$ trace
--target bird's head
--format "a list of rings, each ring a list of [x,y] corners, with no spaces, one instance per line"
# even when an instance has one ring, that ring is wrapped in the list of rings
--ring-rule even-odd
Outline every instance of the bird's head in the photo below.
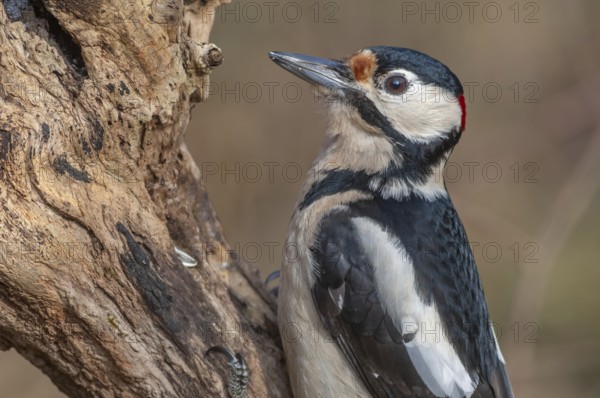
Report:
[[[464,129],[466,112],[462,84],[450,69],[432,57],[414,50],[396,47],[376,46],[366,48],[342,60],[324,59],[305,55],[280,52],[269,52],[270,58],[280,66],[297,76],[317,86],[327,97],[326,103],[330,104],[332,124],[330,130],[335,135],[346,136],[344,140],[354,142],[357,147],[377,148],[381,153],[377,154],[381,160],[371,172],[402,165],[425,172],[444,162]]]
[[[445,133],[464,130],[465,109],[462,85],[452,71],[443,64],[430,56],[411,49],[393,47],[378,46],[366,48],[343,60],[335,60],[312,57],[307,55],[278,52],[269,53],[272,60],[285,69],[299,77],[318,86],[328,97],[328,101],[354,107],[352,111],[357,112],[373,127],[383,130],[393,128],[396,134],[415,139],[433,138]],[[392,131],[381,131],[387,134]],[[386,122],[377,118],[385,118]]]

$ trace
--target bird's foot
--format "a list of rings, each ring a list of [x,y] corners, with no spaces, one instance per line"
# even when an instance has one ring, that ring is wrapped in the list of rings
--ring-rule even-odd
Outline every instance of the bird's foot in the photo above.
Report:
[[[249,373],[244,360],[240,353],[234,353],[228,348],[221,346],[215,346],[206,351],[205,358],[209,356],[212,353],[218,353],[223,355],[226,357],[230,373],[227,389],[231,398],[247,398],[248,396],[246,388],[249,380]]]
[[[269,284],[275,280],[281,277],[281,272],[280,270],[276,270],[269,274],[265,280],[264,284],[268,287]],[[279,289],[279,284],[275,284],[277,285],[271,289],[270,292],[276,297],[278,297]]]

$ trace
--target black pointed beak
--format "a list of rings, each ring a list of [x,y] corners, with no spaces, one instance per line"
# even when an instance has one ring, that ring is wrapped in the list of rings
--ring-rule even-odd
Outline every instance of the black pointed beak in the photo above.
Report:
[[[276,64],[304,80],[308,82],[328,89],[334,92],[338,92],[342,94],[351,88],[351,74],[347,65],[343,61],[329,59],[319,58],[307,55],[272,51],[268,55]]]

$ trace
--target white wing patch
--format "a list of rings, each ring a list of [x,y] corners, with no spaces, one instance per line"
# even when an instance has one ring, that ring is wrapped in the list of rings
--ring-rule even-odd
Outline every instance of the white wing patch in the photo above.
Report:
[[[500,348],[495,332],[495,330],[492,326],[492,331],[494,339],[497,352],[497,355],[502,364],[506,365],[506,363],[503,355]]]
[[[362,245],[374,269],[374,276],[377,283],[377,291],[382,304],[397,328],[408,338],[414,335],[410,341],[405,344],[408,353],[417,372],[425,384],[435,396],[454,398],[470,397],[480,380],[471,377],[448,339],[435,305],[427,305],[419,298],[416,288],[414,271],[412,261],[400,242],[368,218],[357,218],[352,221],[357,229]]]

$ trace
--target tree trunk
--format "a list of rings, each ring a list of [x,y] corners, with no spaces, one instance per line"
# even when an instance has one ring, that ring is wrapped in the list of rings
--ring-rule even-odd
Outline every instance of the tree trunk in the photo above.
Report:
[[[249,395],[253,397],[290,396],[277,329],[274,303],[258,279],[258,274],[232,256],[202,184],[200,172],[182,141],[193,104],[206,97],[209,70],[221,63],[221,51],[207,40],[219,0],[0,0],[0,349],[14,348],[48,375],[61,390],[72,397],[225,397],[224,382],[229,372],[222,359],[203,358],[208,347],[221,344],[243,353],[251,373]],[[199,260],[195,268],[184,268],[174,253],[175,244]]]

